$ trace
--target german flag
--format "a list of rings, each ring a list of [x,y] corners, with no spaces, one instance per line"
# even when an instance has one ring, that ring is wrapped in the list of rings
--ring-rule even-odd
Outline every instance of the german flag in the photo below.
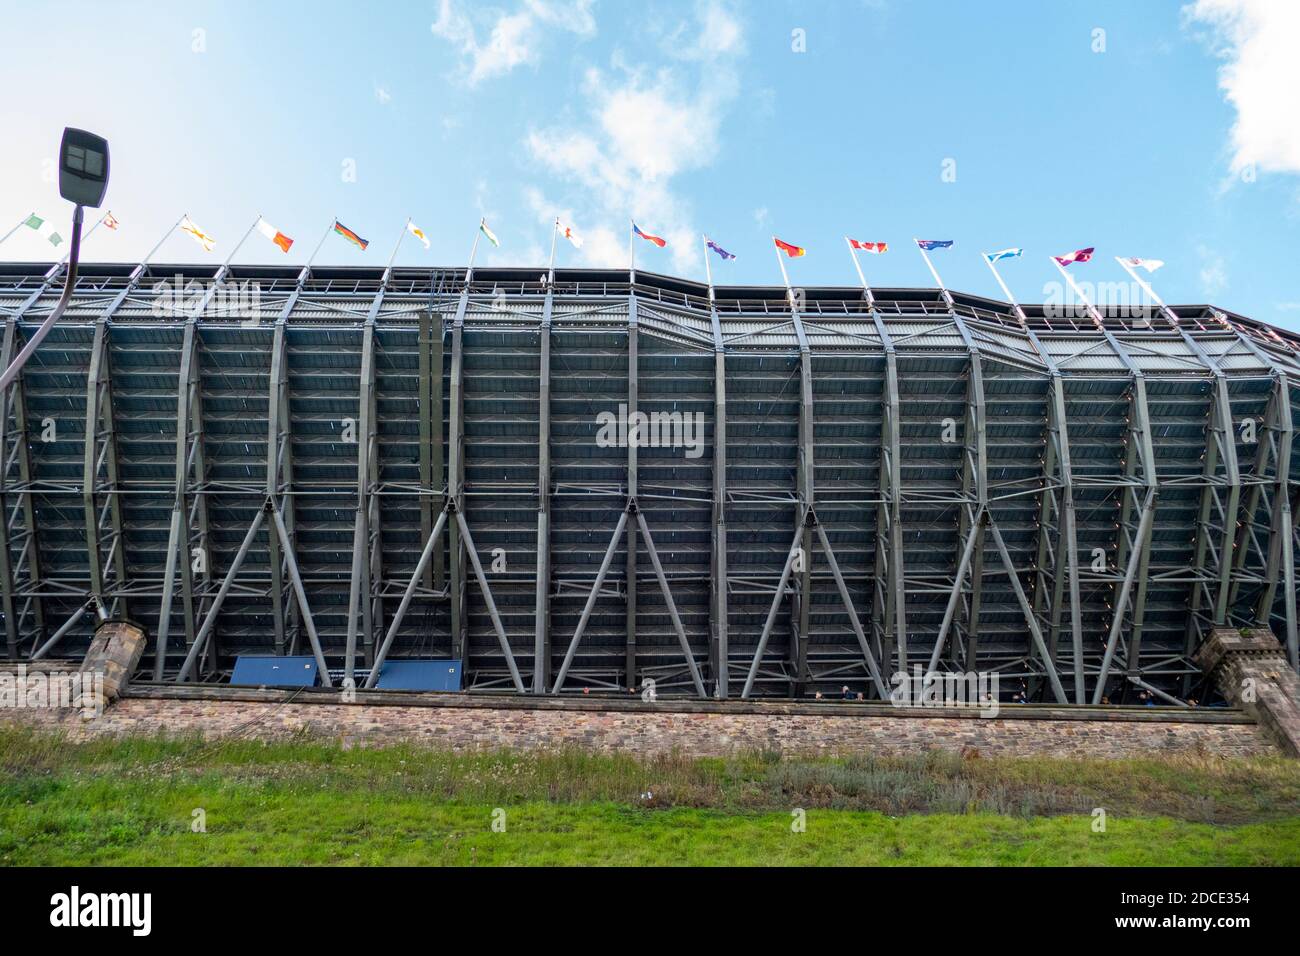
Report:
[[[806,248],[796,246],[783,241],[773,236],[776,247],[785,252],[790,258],[806,256]]]
[[[369,242],[361,237],[335,219],[333,228],[334,232],[358,246],[360,249],[365,250]]]

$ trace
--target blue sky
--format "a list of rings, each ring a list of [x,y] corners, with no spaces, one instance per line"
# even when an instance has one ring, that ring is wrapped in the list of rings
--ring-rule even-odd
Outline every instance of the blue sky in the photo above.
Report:
[[[154,261],[221,261],[259,213],[297,241],[287,256],[254,233],[234,261],[303,262],[336,216],[372,243],[364,253],[331,235],[316,262],[383,265],[409,215],[432,238],[429,252],[407,237],[399,264],[462,264],[482,214],[502,240],[501,250],[479,250],[483,264],[544,265],[554,215],[564,216],[586,240],[582,251],[561,247],[558,264],[627,265],[627,216],[671,241],[664,251],[639,242],[637,266],[702,279],[701,231],[740,257],[713,267],[716,281],[779,283],[772,233],[810,250],[789,268],[795,284],[854,281],[842,236],[891,243],[889,254],[863,261],[878,286],[931,284],[911,237],[957,240],[934,260],[951,289],[997,295],[979,251],[1023,245],[1026,255],[1002,271],[1017,297],[1036,302],[1056,276],[1046,256],[1095,245],[1098,257],[1077,274],[1096,283],[1123,280],[1114,254],[1164,259],[1154,284],[1168,302],[1210,302],[1290,328],[1300,328],[1295,252],[1300,231],[1300,118],[1287,93],[1299,87],[1300,4],[1277,0],[968,3],[891,0],[636,2],[617,0],[432,0],[420,3],[81,3],[4,1],[0,81],[7,94],[0,167],[0,235],[30,212],[66,219],[50,169],[63,125],[85,126],[109,137],[114,167],[108,202],[122,228],[95,234],[84,255],[91,260],[138,260],[184,211],[219,241],[211,255],[176,232]],[[44,239],[24,228],[0,248],[0,259],[48,259]]]

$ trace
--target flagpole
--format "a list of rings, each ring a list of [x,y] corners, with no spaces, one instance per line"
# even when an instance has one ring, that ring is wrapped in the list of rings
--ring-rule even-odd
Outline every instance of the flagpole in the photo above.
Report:
[[[481,217],[480,222],[480,227],[475,233],[474,239],[472,244],[466,276],[466,286],[468,286],[471,280],[476,254],[477,248],[485,219],[485,217]]]
[[[999,286],[1014,310],[1022,325],[1027,326],[1027,318],[1023,310],[1007,286],[987,253],[982,253],[981,256],[990,270],[993,274]]]
[[[1117,262],[1160,308],[1176,329],[1181,323],[1176,315],[1155,292],[1149,283],[1138,276],[1132,267],[1120,257],[1115,257]]]
[[[1104,322],[1100,313],[1082,292],[1071,276],[1054,255],[1049,257],[1075,294],[1086,306],[1094,322],[1099,329],[1104,329]]]
[[[251,233],[262,220],[261,214],[259,213],[252,224],[231,251],[224,262],[219,272],[225,272],[236,254],[247,239]]]
[[[309,257],[299,276],[298,283],[300,286],[306,282],[309,277],[311,268],[316,256],[319,252],[330,233],[334,231],[334,227],[337,222],[337,216],[331,220],[331,225],[327,229]]]
[[[858,258],[857,253],[848,237],[846,235],[845,240],[855,267],[858,276],[865,294],[869,308],[874,309],[874,296],[872,291],[866,280]]]
[[[46,273],[45,278],[47,282],[56,277],[66,263],[71,253],[71,249]],[[82,246],[83,248],[90,237],[104,220],[111,214],[111,210],[108,210],[87,230],[82,239]]]
[[[787,294],[787,299],[793,308],[794,300],[793,291],[790,284],[787,271],[781,256],[781,250],[776,244],[776,237],[773,235],[774,250],[783,279]]]
[[[557,216],[553,223],[553,231],[548,270],[548,279],[547,284],[549,288],[553,287],[554,281],[554,267],[559,221]]]
[[[31,217],[36,215],[34,211],[29,216],[22,219],[1,238],[0,239],[0,244],[2,244],[21,228],[22,228]]]
[[[954,307],[953,299],[943,283],[926,250],[920,244],[920,240],[914,237],[914,241],[935,281],[945,301],[948,305],[950,309]]]
[[[629,270],[630,284],[635,285],[635,268],[634,263],[635,243],[634,220],[629,219]]]
[[[149,261],[162,245],[181,224],[188,216],[186,212],[166,232],[144,258],[132,273],[132,280],[146,268]]]
[[[711,272],[711,265],[709,257],[708,237],[702,234],[704,259],[708,289],[709,302],[713,302],[715,297]]]

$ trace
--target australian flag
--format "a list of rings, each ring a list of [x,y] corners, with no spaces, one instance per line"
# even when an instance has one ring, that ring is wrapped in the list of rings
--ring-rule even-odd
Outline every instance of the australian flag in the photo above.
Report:
[[[720,256],[724,260],[733,260],[737,257],[722,248],[712,240],[706,239],[707,246]]]
[[[954,240],[921,240],[917,239],[917,244],[922,250],[929,251],[937,249],[949,248],[954,244]]]

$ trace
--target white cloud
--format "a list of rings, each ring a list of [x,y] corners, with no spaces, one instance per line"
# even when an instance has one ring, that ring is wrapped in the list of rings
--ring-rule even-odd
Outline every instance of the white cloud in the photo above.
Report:
[[[1222,255],[1215,250],[1200,244],[1197,248],[1197,254],[1200,261],[1200,267],[1198,275],[1202,291],[1207,297],[1216,297],[1226,290],[1229,285],[1225,261]]]
[[[390,91],[384,86],[376,84],[374,90],[376,101],[382,105],[386,105],[390,103],[392,99]]]
[[[1240,175],[1254,168],[1262,172],[1300,173],[1300,128],[1294,100],[1300,85],[1300,59],[1293,50],[1300,33],[1300,4],[1292,0],[1198,0],[1182,9],[1186,22],[1206,24],[1213,30],[1212,47],[1224,61],[1219,71],[1219,86],[1238,113],[1231,132],[1231,172]]]
[[[672,180],[681,174],[711,165],[716,155],[722,118],[739,89],[734,60],[744,49],[742,25],[724,4],[709,1],[698,9],[693,25],[681,25],[667,35],[675,63],[653,72],[625,67],[616,57],[611,70],[589,69],[582,86],[589,117],[580,124],[534,129],[525,140],[530,154],[548,171],[564,181],[583,187],[578,209],[566,211],[586,240],[581,255],[591,265],[621,267],[627,266],[627,217],[635,216],[640,226],[667,239],[673,267],[679,271],[693,269],[699,262],[699,230],[694,227],[689,206],[674,190]],[[637,249],[639,264],[652,269],[663,254],[648,245]],[[537,191],[535,210],[545,222],[560,212]]]
[[[471,87],[489,78],[506,74],[522,64],[536,63],[539,58],[538,44],[543,37],[543,27],[551,26],[586,38],[595,33],[596,25],[591,9],[595,0],[524,0],[513,13],[496,12],[486,42],[480,42],[474,23],[459,5],[451,0],[441,0],[438,19],[431,25],[432,32],[459,47],[465,62],[464,79]]]

